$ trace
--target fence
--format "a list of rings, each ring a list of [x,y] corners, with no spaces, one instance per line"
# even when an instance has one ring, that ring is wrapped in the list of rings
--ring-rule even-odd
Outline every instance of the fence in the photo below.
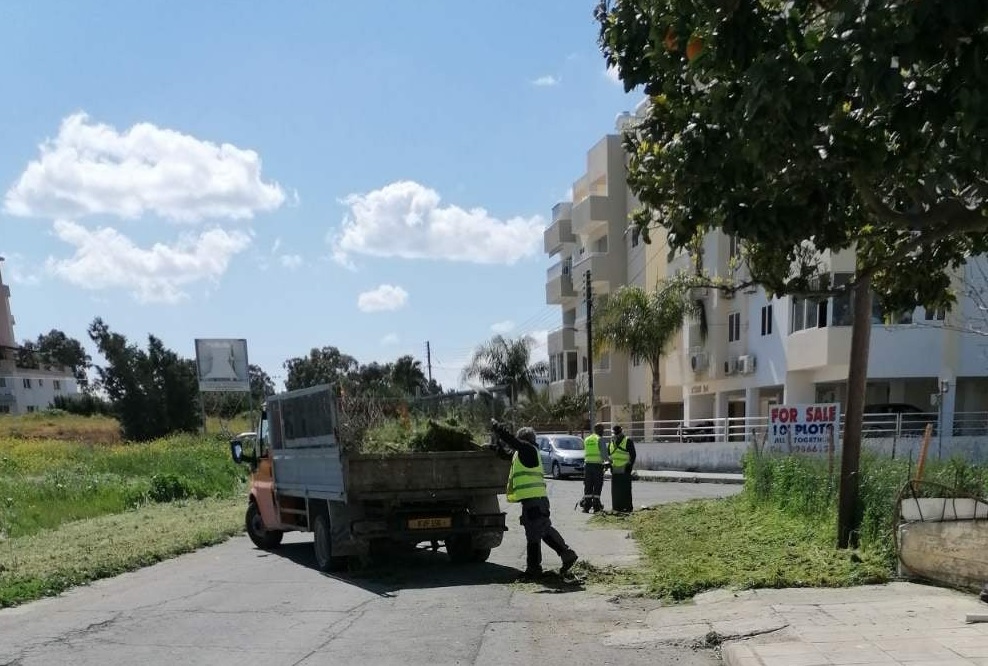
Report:
[[[769,425],[767,417],[760,416],[684,420],[651,420],[620,422],[628,436],[637,441],[681,443],[744,442],[764,435]],[[881,413],[865,414],[862,431],[863,438],[919,438],[923,436],[927,424],[931,424],[934,437],[940,435],[940,420],[938,412],[889,414]],[[953,414],[952,436],[957,437],[979,437],[988,436],[988,412],[957,412]],[[845,416],[841,414],[840,432],[843,436]],[[604,426],[609,431],[612,424],[605,421]]]

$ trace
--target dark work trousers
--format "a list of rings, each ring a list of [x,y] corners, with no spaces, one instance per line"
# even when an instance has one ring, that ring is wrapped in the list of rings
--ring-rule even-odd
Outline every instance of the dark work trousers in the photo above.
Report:
[[[575,559],[576,555],[556,529],[552,525],[550,517],[550,506],[548,498],[537,498],[521,500],[521,523],[525,529],[527,544],[526,571],[531,572],[541,572],[542,554],[541,545],[543,541],[558,554],[564,562],[568,559]]]
[[[612,468],[611,482],[612,510],[616,512],[629,512],[633,511],[632,485],[632,479],[630,471],[623,471],[616,473]]]
[[[592,509],[596,511],[604,509],[601,500],[604,478],[604,469],[602,463],[586,463],[584,474],[584,487],[583,510],[587,512]]]

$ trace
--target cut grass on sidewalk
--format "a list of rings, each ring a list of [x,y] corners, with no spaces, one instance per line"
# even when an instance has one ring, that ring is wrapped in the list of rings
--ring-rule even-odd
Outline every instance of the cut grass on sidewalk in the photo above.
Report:
[[[136,510],[72,522],[28,536],[0,541],[0,608],[60,593],[71,587],[139,568],[205,546],[221,542],[243,530],[245,503],[243,496],[234,498],[179,501],[165,504],[151,504]]]
[[[835,546],[835,526],[832,522],[787,515],[772,507],[755,505],[742,495],[725,499],[705,500],[658,506],[637,512],[628,517],[605,516],[592,518],[593,524],[609,528],[620,527],[631,530],[642,551],[643,563],[636,569],[621,569],[584,567],[590,581],[607,585],[631,585],[643,588],[648,596],[673,601],[686,600],[703,591],[724,587],[735,589],[796,587],[839,587],[885,582],[891,574],[886,561],[879,555],[836,551]]]

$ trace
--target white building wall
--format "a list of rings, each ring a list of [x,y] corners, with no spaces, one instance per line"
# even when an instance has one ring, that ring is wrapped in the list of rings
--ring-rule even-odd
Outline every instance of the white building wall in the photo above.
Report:
[[[71,375],[67,376],[61,373],[41,370],[30,370],[18,368],[11,371],[0,372],[0,413],[20,414],[49,409],[53,404],[56,396],[67,396],[79,394],[78,382]]]

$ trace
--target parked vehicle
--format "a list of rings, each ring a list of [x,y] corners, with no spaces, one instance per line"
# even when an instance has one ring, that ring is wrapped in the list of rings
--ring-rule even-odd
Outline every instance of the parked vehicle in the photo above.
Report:
[[[575,435],[551,433],[536,436],[544,471],[555,479],[560,479],[569,476],[580,475],[584,473],[585,456],[583,439]]]
[[[328,385],[282,393],[267,399],[257,431],[255,449],[247,436],[230,441],[233,460],[250,464],[251,482],[245,521],[248,535],[257,547],[270,550],[279,546],[286,531],[313,532],[316,562],[321,571],[338,570],[348,565],[350,558],[363,558],[380,548],[442,542],[453,562],[483,562],[502,541],[506,514],[501,511],[498,495],[503,493],[510,465],[490,449],[460,452],[359,455],[345,452],[338,441],[336,391]]]

